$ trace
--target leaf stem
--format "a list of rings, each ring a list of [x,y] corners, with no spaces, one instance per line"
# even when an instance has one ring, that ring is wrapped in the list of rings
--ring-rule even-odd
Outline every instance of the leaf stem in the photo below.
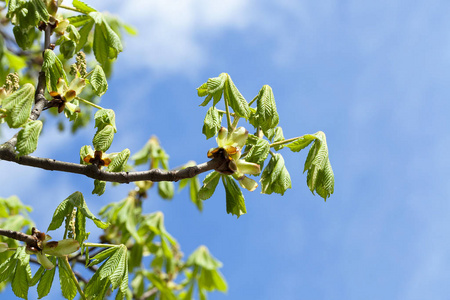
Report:
[[[106,248],[119,246],[117,245],[112,244],[108,244],[92,243],[84,243],[85,246],[90,247],[101,247]]]
[[[294,138],[286,139],[281,141],[275,142],[269,145],[271,148],[275,146],[286,144],[294,141],[302,137],[296,137]]]
[[[68,257],[66,256],[65,256],[59,260],[64,263],[64,267],[69,274],[70,274],[71,278],[75,284],[80,295],[82,299],[86,300],[87,299],[74,273],[68,261]]]
[[[94,69],[92,70],[85,75],[84,78],[87,78],[88,77],[93,73]]]
[[[103,109],[102,107],[89,101],[79,97],[76,97],[74,98],[85,103],[86,104],[90,105],[98,109]]]
[[[216,108],[216,110],[220,113],[225,113],[227,112]],[[235,116],[237,115],[234,113],[230,113],[230,115],[234,117]]]
[[[248,105],[250,106],[251,105],[257,100],[259,94],[253,98],[249,103]]]
[[[228,134],[231,134],[234,130],[233,126],[232,125],[230,114],[228,103],[228,101],[227,96],[226,98],[224,94],[224,99],[226,112],[227,120],[228,130]]]
[[[57,7],[62,8],[68,10],[75,11],[73,12],[84,13],[76,8],[64,5],[60,5]]]

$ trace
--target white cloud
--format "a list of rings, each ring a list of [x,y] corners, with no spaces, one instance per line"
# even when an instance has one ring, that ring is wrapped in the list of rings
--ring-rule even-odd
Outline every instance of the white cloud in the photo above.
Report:
[[[124,20],[138,29],[139,33],[137,37],[127,39],[126,46],[126,53],[122,55],[125,65],[133,67],[149,67],[157,73],[176,72],[194,74],[199,71],[201,67],[207,65],[210,54],[202,44],[202,36],[214,37],[230,29],[243,29],[249,24],[250,0],[242,0],[211,1],[203,0],[184,0],[152,1],[138,0],[133,2],[113,1],[93,1],[92,5],[99,10],[106,10],[118,15]]]

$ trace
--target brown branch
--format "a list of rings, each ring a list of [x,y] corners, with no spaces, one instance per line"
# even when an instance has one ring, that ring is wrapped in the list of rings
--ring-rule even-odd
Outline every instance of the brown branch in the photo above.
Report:
[[[0,235],[8,237],[12,239],[18,240],[24,242],[28,245],[33,245],[37,243],[38,241],[38,239],[34,236],[30,235],[20,232],[10,230],[0,229]]]
[[[159,291],[158,290],[155,286],[154,288],[153,288],[142,294],[142,296],[137,299],[141,300],[145,300],[148,299]]]
[[[94,165],[85,165],[60,161],[54,159],[42,158],[30,156],[22,156],[18,158],[12,147],[5,144],[0,147],[0,160],[8,161],[23,165],[54,171],[60,171],[84,175],[91,178],[109,182],[126,183],[148,180],[156,182],[163,181],[177,181],[186,178],[191,178],[201,173],[218,168],[226,162],[223,158],[219,156],[207,162],[194,166],[179,170],[175,170],[167,171],[159,169],[152,169],[147,171],[125,172],[111,172],[100,170]]]

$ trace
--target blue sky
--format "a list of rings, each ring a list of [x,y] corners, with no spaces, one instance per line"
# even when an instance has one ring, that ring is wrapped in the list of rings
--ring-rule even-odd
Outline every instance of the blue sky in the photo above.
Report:
[[[227,71],[247,100],[251,100],[265,83],[273,88],[285,137],[293,137],[322,130],[326,133],[331,161],[336,179],[335,192],[327,202],[309,192],[302,171],[306,153],[292,153],[282,149],[294,186],[282,197],[246,192],[247,214],[238,219],[226,214],[224,190],[219,188],[214,197],[204,202],[204,213],[198,213],[188,198],[187,192],[182,192],[169,203],[152,194],[143,206],[147,212],[158,210],[164,211],[167,229],[177,238],[186,256],[203,243],[225,264],[222,270],[229,284],[228,294],[211,293],[210,299],[446,299],[450,291],[450,222],[449,158],[446,153],[450,145],[449,126],[450,34],[449,3],[445,1],[263,1],[245,0],[217,1],[193,0],[142,1],[126,4],[122,1],[90,1],[94,7],[122,15],[123,19],[139,28],[139,36],[126,39],[126,49],[119,57],[109,91],[103,96],[102,105],[116,110],[118,130],[111,151],[119,151],[127,147],[135,153],[151,135],[157,135],[171,158],[172,168],[190,160],[207,161],[206,151],[215,145],[201,134],[202,123],[206,109],[197,105],[201,103],[194,90],[209,78]],[[40,228],[46,228],[56,205],[77,189],[83,192],[93,212],[107,203],[124,198],[130,186],[110,187],[102,198],[91,195],[92,181],[88,178],[27,168],[3,162],[0,166],[3,197],[15,193],[26,203],[35,206],[34,216]],[[57,129],[45,128],[36,155],[77,162],[79,148],[90,142],[95,131],[92,125],[76,135],[60,134],[55,142],[53,135]],[[57,191],[48,187],[49,182],[59,185]]]

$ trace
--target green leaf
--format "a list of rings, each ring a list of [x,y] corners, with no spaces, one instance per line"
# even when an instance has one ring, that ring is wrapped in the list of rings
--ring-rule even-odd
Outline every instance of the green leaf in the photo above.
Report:
[[[77,0],[73,0],[72,3],[73,6],[82,12],[86,14],[87,14],[91,12],[96,12],[96,9],[95,9],[91,7],[85,3],[81,1]]]
[[[72,279],[70,274],[71,270],[67,270],[65,264],[64,260],[67,258],[63,257],[58,257],[59,281],[60,281],[61,291],[64,298],[71,300],[76,296],[77,292],[77,288],[73,280]]]
[[[117,57],[118,53],[123,51],[123,47],[121,43],[120,39],[116,32],[111,28],[104,18],[103,19],[102,29],[107,41],[109,47],[113,49],[113,55],[109,57],[109,58],[113,59]]]
[[[257,96],[257,116],[258,124],[264,131],[268,130],[277,126],[279,121],[279,117],[277,111],[274,97],[273,92],[270,86],[264,85],[259,92]]]
[[[310,143],[317,139],[317,138],[316,134],[310,135],[312,134],[307,134],[305,135],[286,145],[286,146],[290,148],[290,150],[294,152],[298,152],[303,149],[307,147]]]
[[[159,182],[158,183],[158,193],[163,199],[167,199],[168,200],[173,198],[174,192],[174,187],[173,182],[163,181]]]
[[[102,195],[105,191],[106,185],[106,183],[107,182],[96,179],[94,181],[94,188],[92,192],[92,194]]]
[[[28,285],[26,266],[20,265],[18,264],[13,275],[12,281],[11,284],[12,289],[15,295],[20,298],[27,299],[29,286]]]
[[[198,192],[200,188],[200,185],[199,180],[197,175],[189,180],[190,182],[190,187],[189,192],[191,201],[196,205],[199,211],[202,211],[203,207],[203,203],[201,199],[198,196]]]
[[[111,172],[122,172],[124,169],[127,163],[128,159],[130,155],[130,150],[127,148],[122,151],[114,157],[108,167],[108,171]]]
[[[74,207],[73,203],[69,202],[69,198],[67,198],[61,202],[57,207],[53,215],[51,222],[48,227],[47,231],[55,230],[59,228],[66,217],[70,214],[71,214]]]
[[[80,36],[80,40],[77,44],[76,52],[80,51],[84,46],[88,40],[89,35],[93,27],[95,22],[94,21],[91,17],[87,16],[88,20],[79,31]]]
[[[41,21],[43,21],[45,22],[49,20],[49,13],[43,0],[31,0],[35,7],[37,12],[40,17]]]
[[[98,130],[93,139],[93,145],[96,151],[100,151],[105,152],[109,149],[112,143],[114,136],[114,131],[115,133],[114,127],[110,125],[106,125],[103,129],[99,130]]]
[[[40,120],[36,120],[26,124],[23,129],[19,131],[17,139],[16,149],[19,153],[18,156],[27,155],[35,151],[37,147],[38,139],[43,125]]]
[[[99,129],[100,130],[104,128],[105,126],[109,125],[113,126],[114,130],[114,132],[118,132],[117,131],[115,120],[115,114],[113,110],[111,109],[101,109],[96,112],[94,116],[95,122],[95,127]]]
[[[67,85],[67,77],[63,67],[62,63],[53,51],[47,48],[44,52],[44,59],[42,69],[45,73],[47,86],[48,91],[57,91],[57,83],[59,78],[63,78]]]
[[[222,263],[217,259],[211,255],[207,247],[202,245],[202,246],[198,247],[189,257],[186,262],[187,267],[188,266],[198,266],[205,269],[210,270],[215,270],[222,267]]]
[[[283,131],[281,127],[277,127],[275,130],[273,142],[275,143],[277,142],[284,141],[285,139],[283,133]],[[283,145],[277,145],[273,148],[277,151],[283,148],[285,146]]]
[[[37,287],[37,290],[39,299],[43,298],[43,297],[47,296],[51,289],[54,278],[56,268],[54,268],[50,270],[46,270],[45,272],[42,276]],[[56,258],[54,257],[50,257],[51,262],[54,264],[56,263]]]
[[[216,135],[220,128],[221,128],[222,114],[218,112],[218,110],[213,106],[208,109],[208,110],[205,118],[203,127],[202,132],[206,137],[208,139]]]
[[[41,265],[34,275],[29,283],[29,285],[30,287],[36,285],[39,281],[44,273],[46,269]]]
[[[100,24],[96,24],[94,31],[93,49],[95,58],[102,66],[105,66],[108,62],[109,47],[107,41],[106,36],[105,38],[104,34]]]
[[[34,97],[35,89],[32,84],[26,83],[28,84],[23,85],[21,89],[18,90],[2,100],[2,108],[7,110],[7,115],[6,120],[9,126],[13,128],[17,128],[24,124],[28,119],[30,115],[32,106],[34,102]]]
[[[78,242],[80,246],[81,251],[80,255],[82,255],[84,251],[84,247],[83,245],[84,241],[88,238],[89,234],[90,233],[86,233],[86,219],[80,209],[77,209],[75,220],[75,238]]]
[[[66,60],[67,60],[71,58],[75,55],[77,45],[75,41],[71,40],[66,40],[61,44],[59,48],[60,52]]]
[[[17,261],[12,256],[10,257],[0,265],[0,270],[2,270],[0,273],[0,283],[4,281],[8,280],[15,270]]]
[[[29,281],[31,281],[31,270],[29,266],[29,256],[25,252],[25,247],[19,247],[16,251],[14,256],[17,260],[17,264],[12,278],[11,285],[13,291],[16,296],[27,300],[29,285]]]
[[[8,5],[8,9],[7,16],[8,18],[12,18],[14,13],[16,9],[20,7],[21,3],[19,0],[9,0]]]
[[[119,250],[120,246],[121,245],[118,245],[113,247],[107,248],[107,249],[100,252],[94,256],[88,266],[92,266],[98,264],[102,262],[113,255]]]
[[[80,27],[85,25],[93,19],[89,16],[85,15],[78,15],[76,16],[71,16],[67,18],[70,24],[76,27]]]
[[[222,177],[223,184],[225,188],[226,194],[226,205],[227,213],[232,213],[230,214],[235,215],[239,218],[242,215],[246,213],[246,210],[244,197],[239,187],[232,177],[224,175]]]
[[[200,290],[201,289],[205,289],[208,291],[212,291],[217,290],[222,292],[226,292],[227,290],[227,284],[221,273],[217,270],[208,270],[203,268],[201,271],[200,276],[198,282]]]
[[[261,175],[262,193],[267,194],[271,194],[274,192],[283,195],[286,190],[291,187],[291,181],[289,173],[285,167],[285,163],[283,158],[281,154],[276,153],[271,159]]]
[[[206,200],[210,198],[213,194],[216,188],[220,178],[220,173],[213,171],[207,175],[203,181],[203,185],[202,186],[198,192],[198,198],[201,200]]]
[[[334,176],[329,159],[328,148],[327,146],[325,133],[321,131],[314,134],[316,139],[308,154],[305,164],[304,173],[307,169],[307,184],[313,194],[315,190],[325,200],[334,192]]]
[[[234,111],[238,116],[248,119],[250,112],[248,104],[244,97],[242,95],[234,84],[230,76],[228,74],[228,78],[225,83],[224,90],[224,97],[226,97],[228,101],[228,104]]]
[[[95,92],[98,96],[102,96],[107,90],[108,89],[108,85],[105,73],[100,65],[96,65],[90,78],[90,82]]]
[[[270,148],[269,144],[266,140],[262,139],[258,139],[256,144],[251,147],[248,153],[245,158],[245,161],[259,164],[261,168],[262,169],[264,162],[269,154]]]
[[[101,220],[96,217],[95,216],[89,209],[85,202],[85,200],[82,194],[82,193],[77,191],[70,195],[67,199],[68,200],[75,206],[79,208],[81,213],[86,217],[92,220],[96,225],[98,227],[102,229],[106,229],[109,225],[109,223],[102,222]]]
[[[29,35],[28,32],[28,30],[23,28],[19,26],[14,26],[13,31],[14,37],[18,46],[23,50],[26,50],[30,48],[32,44],[33,40]]]

